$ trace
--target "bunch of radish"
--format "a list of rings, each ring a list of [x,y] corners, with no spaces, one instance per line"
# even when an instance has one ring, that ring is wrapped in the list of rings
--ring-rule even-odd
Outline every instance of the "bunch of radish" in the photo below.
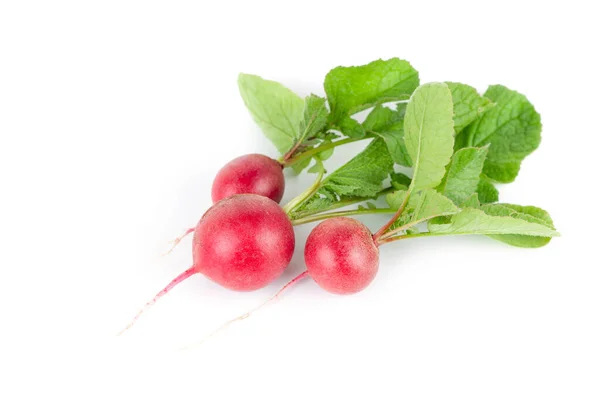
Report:
[[[192,266],[177,277],[152,299],[123,331],[130,327],[147,307],[191,275],[199,273],[226,288],[238,291],[250,291],[262,288],[278,278],[291,261],[295,245],[293,225],[324,220],[313,229],[306,242],[304,253],[306,269],[283,288],[278,295],[301,279],[309,276],[326,291],[338,294],[350,294],[366,289],[378,272],[380,245],[408,238],[472,234],[480,234],[519,247],[541,247],[558,235],[548,213],[536,207],[497,203],[498,197],[494,182],[511,183],[518,174],[520,162],[539,145],[541,127],[539,115],[523,95],[502,86],[491,86],[483,96],[470,86],[452,82],[419,84],[418,74],[408,62],[394,58],[361,66],[335,68],[327,74],[324,87],[327,98],[311,95],[303,99],[282,85],[251,75],[240,75],[239,84],[242,97],[255,121],[283,155],[278,160],[259,154],[244,155],[231,161],[218,172],[212,187],[213,205],[185,235],[193,233]],[[316,180],[307,190],[280,207],[285,188],[284,168],[290,168],[298,174],[305,170],[316,175]],[[366,139],[372,140],[364,150],[326,177],[324,163],[338,146]],[[374,233],[352,216],[366,214],[389,215],[388,222]],[[353,114],[371,108],[364,121],[358,123]],[[338,211],[347,205],[354,208]]]

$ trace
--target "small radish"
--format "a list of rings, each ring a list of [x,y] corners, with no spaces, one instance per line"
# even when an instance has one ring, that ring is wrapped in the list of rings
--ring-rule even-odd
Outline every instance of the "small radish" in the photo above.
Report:
[[[304,255],[308,273],[320,287],[329,292],[340,294],[349,294],[359,292],[368,286],[375,277],[378,269],[379,259],[379,249],[369,229],[360,222],[354,219],[345,217],[327,219],[313,229],[308,238],[306,243]]]
[[[236,194],[257,194],[268,198],[279,203],[284,195],[285,183],[282,164],[262,154],[247,154],[234,159],[225,165],[217,174],[213,182],[212,189],[212,197],[213,203]]]
[[[144,311],[174,287],[192,275],[200,273],[217,283],[229,289],[239,291],[250,291],[262,288],[280,276],[291,260],[295,245],[293,227],[287,215],[274,201],[260,195],[242,194],[223,199],[210,208],[199,221],[194,231],[193,248],[193,266],[178,276],[162,290],[136,315],[132,321],[120,334],[132,326]]]

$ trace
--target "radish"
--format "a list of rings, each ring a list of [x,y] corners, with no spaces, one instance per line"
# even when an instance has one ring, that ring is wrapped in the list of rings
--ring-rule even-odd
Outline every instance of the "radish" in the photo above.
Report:
[[[243,194],[229,197],[218,202],[207,211],[200,220],[194,230],[193,247],[193,265],[173,280],[150,301],[119,334],[129,329],[145,310],[180,283],[195,274],[200,273],[222,286],[235,291],[250,291],[262,288],[280,276],[291,260],[295,245],[293,227],[286,213],[272,200],[262,196],[249,194]]]
[[[354,219],[345,217],[327,219],[313,229],[307,240],[304,255],[308,273],[320,287],[329,292],[340,294],[349,294],[359,292],[368,286],[375,277],[378,269],[379,257],[378,245],[374,240],[370,230],[360,222]]]
[[[212,197],[213,203],[236,194],[255,194],[263,196],[273,200],[279,204],[283,196],[285,187],[285,182],[283,172],[283,166],[277,161],[267,156],[260,154],[247,154],[234,159],[225,165],[217,174],[213,182],[212,189]]]

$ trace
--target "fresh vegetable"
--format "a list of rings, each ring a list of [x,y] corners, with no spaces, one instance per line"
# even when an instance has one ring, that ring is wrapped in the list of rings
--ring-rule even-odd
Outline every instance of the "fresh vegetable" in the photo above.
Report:
[[[257,194],[271,199],[278,203],[280,202],[284,194],[285,184],[283,169],[280,163],[262,154],[247,154],[234,159],[224,166],[218,173],[213,181],[212,190],[212,197],[213,203],[230,196],[240,194]]]
[[[481,176],[485,171],[486,158],[493,145],[482,147],[467,147],[454,151],[454,134],[456,127],[456,100],[451,90],[457,86],[440,83],[430,83],[419,87],[412,96],[407,106],[404,119],[403,140],[407,154],[413,164],[413,176],[408,186],[400,185],[399,190],[387,195],[388,206],[396,212],[387,223],[371,237],[357,231],[361,225],[338,218],[327,220],[314,229],[307,241],[305,259],[309,274],[326,290],[336,293],[349,293],[352,289],[332,289],[331,286],[357,286],[355,273],[348,271],[348,253],[356,253],[358,259],[362,259],[368,245],[373,251],[379,245],[399,240],[418,237],[475,234],[486,235],[512,245],[524,247],[537,247],[547,244],[551,238],[558,235],[548,214],[544,211],[535,207],[501,204],[480,204],[477,193]],[[372,253],[364,264],[366,274],[375,276],[377,265],[377,256]],[[324,230],[329,230],[334,235],[347,236],[334,242],[335,249],[331,248],[332,242],[322,236]],[[326,258],[328,262],[323,264],[313,258]],[[422,224],[427,224],[427,232],[417,227]],[[471,126],[469,134],[478,133]],[[348,233],[354,233],[358,238],[350,238]],[[482,126],[475,121],[474,127]],[[531,110],[528,104],[526,110]],[[363,287],[367,284],[357,284]]]
[[[367,287],[378,271],[379,245],[410,238],[474,234],[485,235],[514,246],[523,247],[542,247],[558,234],[548,213],[536,207],[493,203],[481,204],[478,195],[484,189],[484,197],[487,201],[494,194],[489,192],[489,177],[501,172],[486,171],[486,160],[496,141],[503,145],[503,136],[514,138],[513,132],[506,136],[506,129],[497,129],[490,145],[455,148],[455,132],[461,129],[471,135],[480,133],[478,129],[491,127],[483,115],[470,115],[475,121],[465,126],[465,105],[475,105],[491,112],[495,108],[479,99],[466,87],[458,94],[456,84],[430,83],[421,86],[413,93],[400,120],[395,113],[376,108],[365,122],[370,123],[367,127],[389,132],[389,128],[403,137],[395,145],[401,145],[402,157],[412,165],[412,177],[396,174],[392,175],[392,185],[396,190],[386,195],[387,208],[379,208],[373,204],[363,209],[321,214],[317,217],[325,220],[312,230],[308,238],[305,249],[306,270],[291,281],[264,305],[301,280],[311,276],[319,286],[332,293],[343,294],[356,293]],[[394,212],[388,222],[372,235],[362,223],[350,218],[338,217],[340,213],[361,215],[361,212]],[[337,198],[336,193],[343,193],[350,187],[361,182],[340,183],[324,181],[321,186],[324,196],[312,198],[303,204],[318,207],[318,201]],[[533,130],[527,117],[538,117],[530,113],[532,109],[524,97],[512,95],[519,101],[515,109],[524,108],[523,116],[508,126],[521,134],[531,134]],[[514,166],[508,165],[502,172],[514,175]],[[365,166],[363,170],[371,175],[379,171]],[[520,124],[524,119],[528,130],[523,133]],[[523,156],[517,150],[514,163]],[[250,312],[224,325],[247,317]],[[470,101],[457,103],[457,98]],[[398,121],[404,123],[401,130]],[[511,109],[511,116],[517,115]],[[539,123],[539,116],[533,123]]]
[[[131,327],[144,311],[173,288],[192,275],[200,273],[217,283],[229,289],[240,291],[250,291],[264,287],[280,275],[290,262],[294,249],[295,239],[292,225],[284,212],[274,201],[262,196],[246,194],[232,196],[219,201],[202,216],[194,231],[193,250],[193,265],[177,277],[162,290],[136,315],[132,321],[121,333]]]
[[[311,171],[316,172],[323,161],[330,157],[335,147],[366,138],[374,138],[374,133],[368,134],[364,128],[350,116],[356,113],[387,101],[407,100],[419,83],[418,73],[408,62],[395,58],[386,61],[378,60],[366,65],[354,67],[338,67],[329,72],[325,79],[324,86],[328,99],[311,94],[304,99],[277,82],[266,80],[254,75],[240,74],[238,81],[241,96],[254,120],[282,154],[278,165],[264,155],[252,154],[236,158],[220,170],[213,184],[212,193],[213,202],[234,194],[253,193],[259,194],[280,202],[284,188],[283,168],[290,167],[298,174],[309,166],[313,158],[317,165]],[[388,136],[386,142],[393,143]]]
[[[374,138],[375,134],[367,134],[366,129],[351,116],[357,113],[374,106],[393,101],[406,101],[419,84],[418,73],[408,62],[397,58],[386,60],[379,60],[360,66],[334,68],[326,76],[324,86],[327,99],[313,94],[303,99],[293,92],[279,83],[263,79],[256,75],[240,74],[238,83],[241,95],[254,120],[282,154],[280,161],[284,167],[291,167],[298,173],[308,167],[313,160],[318,164],[330,157],[335,147],[367,138]]]
[[[378,269],[379,251],[368,228],[355,219],[344,217],[325,220],[313,229],[307,240],[304,253],[305,262],[309,274],[321,288],[333,293],[346,294],[355,293],[364,289],[374,279]]]
[[[307,190],[289,201],[278,214],[285,217],[268,229],[275,232],[276,228],[324,220],[309,236],[305,253],[307,270],[285,286],[285,290],[309,275],[324,289],[336,293],[355,293],[365,288],[377,273],[379,245],[408,238],[472,234],[480,234],[519,247],[542,247],[558,234],[548,213],[536,207],[496,203],[500,196],[494,184],[512,182],[518,174],[522,160],[539,146],[541,127],[540,116],[523,95],[499,85],[492,86],[482,95],[468,85],[450,82],[419,85],[418,74],[408,62],[394,58],[386,61],[379,60],[363,66],[335,68],[327,74],[324,85],[326,98],[311,94],[303,99],[280,84],[252,75],[241,74],[238,81],[241,95],[254,120],[282,154],[277,162],[266,157],[256,158],[256,166],[244,163],[246,156],[233,161],[220,172],[213,189],[215,201],[225,195],[247,191],[264,194],[277,201],[279,190],[284,191],[281,170],[288,167],[299,173],[308,168],[308,173],[316,173],[316,180]],[[195,231],[194,265],[187,273],[202,272],[227,287],[242,290],[249,286],[261,287],[281,273],[282,268],[266,270],[264,275],[254,267],[254,285],[240,267],[235,284],[226,270],[227,261],[237,261],[233,257],[219,259],[214,265],[196,249],[197,241],[210,241],[210,235],[199,232],[203,219],[195,229],[189,229],[184,236]],[[364,150],[341,167],[326,176],[325,162],[338,146],[369,139]],[[392,216],[383,227],[372,235],[360,222],[345,217],[364,214],[387,214]],[[372,108],[362,123],[353,114]],[[187,277],[185,273],[170,284],[159,296]],[[358,203],[356,208],[337,210]],[[272,251],[264,251],[264,256],[275,255]],[[253,227],[239,226],[247,231]]]
[[[227,196],[242,193],[253,193],[268,197],[277,202],[281,200],[285,186],[282,170],[289,167],[299,174],[313,163],[308,172],[317,173],[317,181],[308,191],[293,199],[284,208],[295,225],[318,220],[321,213],[377,197],[393,189],[382,185],[392,171],[394,162],[391,155],[397,135],[368,131],[350,115],[382,103],[396,100],[405,103],[419,83],[417,72],[408,62],[395,58],[386,61],[378,60],[366,65],[354,67],[338,67],[329,72],[325,79],[325,88],[328,98],[311,95],[303,99],[279,83],[263,79],[254,75],[240,74],[238,81],[241,96],[254,120],[283,155],[277,162],[263,155],[251,154],[236,158],[220,170],[213,183],[212,190],[213,203]],[[365,139],[374,139],[366,149],[321,182],[326,171],[323,162],[329,158],[337,147]],[[170,252],[187,235],[193,233],[191,227],[180,237],[174,240]]]

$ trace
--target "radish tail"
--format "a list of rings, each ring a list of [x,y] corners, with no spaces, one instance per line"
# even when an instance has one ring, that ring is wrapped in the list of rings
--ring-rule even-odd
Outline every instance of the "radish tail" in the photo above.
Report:
[[[165,256],[171,253],[182,240],[188,235],[194,232],[195,228],[190,228],[184,232],[181,236],[169,242],[171,244],[171,248],[166,252],[161,255]]]
[[[220,327],[207,336],[199,342],[182,348],[180,349],[189,349],[200,345],[204,342],[225,329],[235,322],[243,320],[247,318],[255,312],[279,297],[283,292],[290,288],[303,279],[308,276],[308,271],[304,271],[282,287],[277,293],[270,298],[253,309],[237,317],[230,320],[225,323]]]
[[[172,280],[167,286],[157,293],[155,297],[144,305],[144,307],[140,310],[126,327],[120,331],[117,335],[121,335],[131,327],[146,310],[156,303],[157,300],[166,294],[172,289],[180,283],[188,278],[198,271],[192,266]]]

